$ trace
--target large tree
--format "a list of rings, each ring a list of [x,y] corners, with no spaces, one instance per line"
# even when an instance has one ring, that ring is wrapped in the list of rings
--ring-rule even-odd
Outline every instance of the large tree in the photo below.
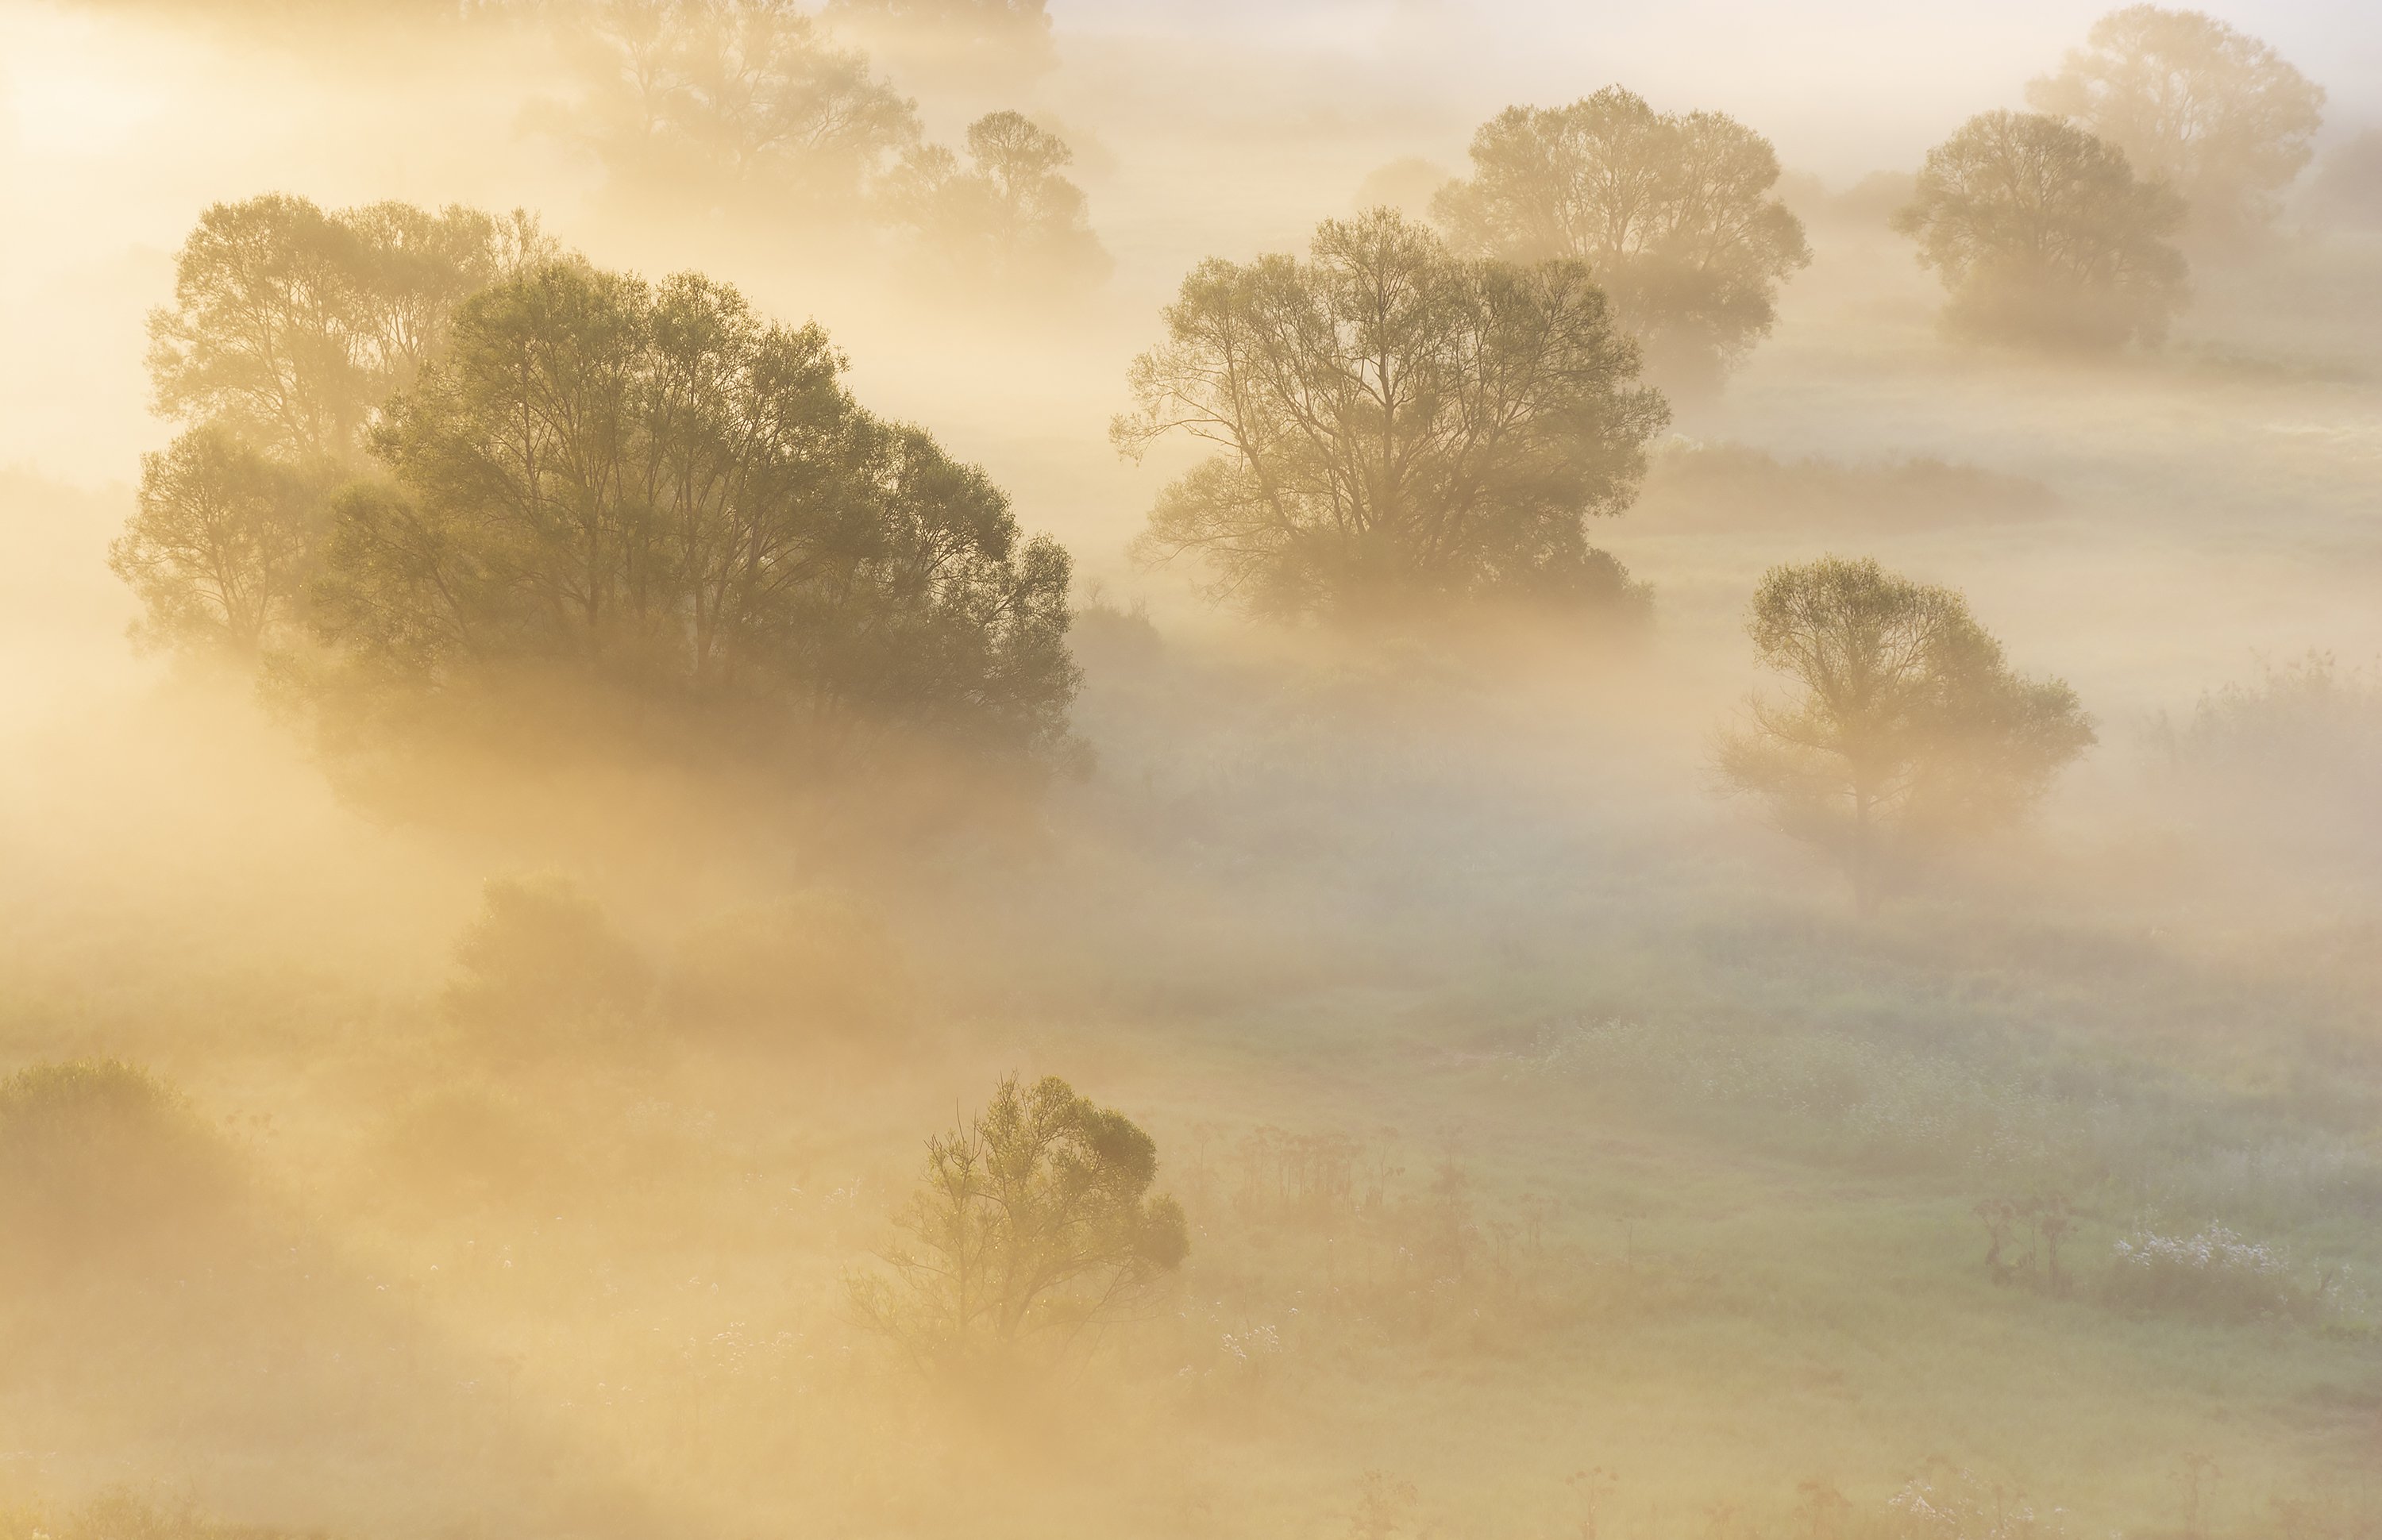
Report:
[[[1511,107],[1478,129],[1471,146],[1472,176],[1444,187],[1433,200],[1434,215],[1460,251],[1525,262],[1568,257],[1587,262],[1623,324],[1665,362],[1725,366],[1771,330],[1778,285],[1810,260],[1801,225],[1773,193],[1781,167],[1765,138],[1719,112],[1658,113],[1632,92],[1610,87],[1558,109]]]
[[[468,295],[552,250],[526,214],[499,217],[455,206],[436,213],[395,202],[329,212],[302,198],[276,194],[209,207],[177,257],[175,303],[152,313],[150,363],[157,409],[190,424],[166,451],[145,458],[137,512],[110,553],[113,566],[144,601],[140,634],[150,642],[252,654],[290,639],[301,622],[325,520],[326,489],[364,464],[366,437],[382,401],[409,384],[444,342],[453,312]]]
[[[2235,236],[2270,222],[2280,207],[2280,194],[2311,159],[2313,138],[2321,126],[2325,92],[2264,43],[2204,13],[2137,4],[2110,13],[2092,26],[2085,47],[2070,52],[2057,73],[2031,83],[2027,99],[2037,110],[2070,120],[2121,149],[2141,174],[2166,181],[2186,200],[2197,233]]]
[[[1778,828],[1827,852],[1844,869],[1862,910],[1870,910],[1901,872],[1948,842],[2005,827],[2043,794],[2057,773],[2095,741],[2092,726],[2068,684],[2025,679],[2009,668],[2001,645],[1975,621],[1958,593],[1886,573],[1874,561],[1827,558],[1805,566],[1774,568],[1766,574],[1751,604],[1747,628],[1762,666],[1784,678],[1786,692],[1751,702],[1750,727],[1723,739],[1719,767],[1733,788],[1757,798]]]
[[[1064,141],[1013,110],[985,115],[966,130],[967,165],[941,145],[920,146],[886,181],[885,200],[895,219],[911,231],[923,262],[944,275],[1014,288],[1067,285],[1071,291],[1105,279],[1112,263],[1087,223],[1084,192],[1062,174],[1074,155]]]
[[[1162,494],[1142,544],[1156,558],[1194,552],[1210,567],[1220,591],[1275,614],[1332,613],[1377,602],[1504,593],[1615,600],[1631,593],[1616,562],[1587,544],[1585,519],[1626,508],[1643,471],[1645,444],[1668,420],[1662,397],[1637,381],[1638,348],[1615,328],[1588,265],[1569,259],[1522,264],[1453,257],[1427,227],[1381,209],[1355,221],[1322,224],[1305,260],[1271,254],[1246,265],[1211,259],[1190,275],[1166,317],[1169,340],[1136,361],[1130,376],[1139,410],[1117,420],[1111,436],[1128,455],[1182,432],[1221,450]]]
[[[330,212],[301,197],[273,194],[209,207],[176,258],[175,302],[152,313],[149,362],[157,409],[167,417],[220,424],[254,448],[291,461],[359,459],[373,411],[394,391],[403,388],[443,340],[448,319],[465,297],[551,249],[526,214],[499,217],[453,205],[436,214],[395,202]]]
[[[390,409],[374,445],[395,479],[353,489],[338,504],[314,611],[321,636],[365,677],[435,694],[527,668],[616,697],[730,708],[739,722],[774,725],[779,748],[843,744],[862,727],[901,726],[1029,755],[1059,747],[1077,676],[1065,646],[1069,557],[1050,540],[1021,538],[1006,497],[976,469],[952,461],[921,429],[878,421],[842,388],[843,361],[817,325],[790,328],[758,318],[731,288],[689,275],[658,285],[564,261],[524,273],[476,297],[458,314],[449,348]]]
[[[1937,270],[1950,293],[1945,320],[1953,330],[1969,336],[2058,348],[2115,348],[2131,339],[2155,344],[2187,298],[2185,260],[2169,240],[2184,217],[2181,202],[2163,183],[2138,181],[2122,151],[2050,116],[1995,111],[1976,116],[1928,154],[1912,202],[1894,214],[1895,228],[1917,240],[1921,263]]]
[[[1027,1086],[1005,1079],[983,1114],[928,1142],[925,1182],[895,1218],[903,1241],[884,1254],[891,1275],[854,1278],[853,1299],[862,1318],[893,1338],[923,1366],[947,1372],[1015,1367],[1025,1354],[1059,1355],[1135,1307],[1153,1285],[1178,1267],[1190,1250],[1185,1216],[1172,1197],[1151,1193],[1159,1161],[1152,1139],[1121,1113],[1098,1106],[1055,1076]]]
[[[145,614],[136,633],[144,642],[251,656],[289,636],[301,617],[323,527],[326,481],[261,454],[222,426],[209,424],[187,431],[166,450],[145,457],[135,514],[110,550],[110,567],[142,600]]]
[[[587,0],[563,21],[568,50],[578,64],[586,90],[578,112],[581,131],[612,173],[645,195],[664,194],[707,202],[727,196],[754,207],[856,208],[868,181],[919,135],[915,105],[872,71],[865,54],[839,45],[792,0]]]

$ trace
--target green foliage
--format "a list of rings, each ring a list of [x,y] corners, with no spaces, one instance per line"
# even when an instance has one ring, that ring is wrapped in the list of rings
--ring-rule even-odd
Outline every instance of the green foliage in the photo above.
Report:
[[[1617,323],[1641,340],[1658,361],[1710,370],[1735,362],[1772,329],[1777,286],[1811,260],[1801,224],[1773,193],[1781,170],[1768,140],[1721,113],[1659,114],[1635,94],[1615,85],[1561,108],[1510,107],[1479,129],[1471,144],[1472,177],[1443,187],[1433,199],[1433,214],[1460,251],[1525,263],[1563,257],[1584,262],[1611,300]]]
[[[455,949],[456,971],[442,1000],[448,1015],[485,1045],[502,1049],[551,1045],[560,1037],[608,1029],[641,1016],[652,984],[650,969],[633,947],[614,929],[598,905],[571,886],[555,880],[495,879],[485,885],[483,908],[459,938]]]
[[[1894,214],[1894,228],[1918,241],[1921,264],[1937,270],[1950,293],[1945,321],[1955,332],[1973,337],[2061,348],[2113,348],[2131,340],[2157,344],[2187,298],[2185,260],[2168,240],[2183,221],[2184,204],[2163,183],[2140,181],[2119,149],[2055,117],[1996,111],[1979,115],[1929,153],[1913,202]]]
[[[658,285],[566,262],[527,272],[475,298],[457,318],[453,346],[390,410],[375,446],[396,482],[355,488],[338,503],[315,618],[354,687],[468,697],[473,687],[524,669],[594,693],[698,712],[778,754],[830,755],[890,727],[1029,759],[1060,751],[1077,676],[1065,646],[1070,558],[1050,539],[1021,540],[1006,497],[976,469],[952,461],[922,429],[879,422],[841,386],[843,361],[817,325],[795,329],[762,321],[732,288],[690,274]]]
[[[2236,236],[2271,223],[2280,207],[2280,195],[2312,158],[2312,141],[2321,126],[2325,92],[2264,43],[2204,12],[2136,4],[2109,13],[2093,24],[2084,48],[2069,52],[2058,72],[2029,84],[2028,104],[2039,111],[2072,121],[2120,150],[2143,175],[2166,182],[2187,201],[2192,224],[2204,234]]]
[[[434,213],[394,202],[328,213],[304,198],[276,194],[210,206],[177,257],[175,304],[152,313],[149,362],[158,410],[188,422],[219,423],[251,447],[291,462],[352,462],[361,457],[374,412],[389,395],[407,386],[443,341],[449,320],[460,300],[524,262],[550,255],[551,246],[524,214],[500,218],[457,205]]]
[[[815,893],[729,914],[696,930],[681,944],[667,988],[670,1012],[684,1023],[759,1038],[799,1041],[822,1035],[880,1037],[897,1026],[906,1008],[908,994],[902,951],[880,919],[848,901]]]
[[[1023,1088],[1014,1077],[1003,1080],[984,1114],[928,1141],[925,1183],[895,1218],[905,1239],[883,1255],[891,1274],[854,1277],[852,1297],[862,1320],[898,1342],[919,1364],[949,1372],[1013,1367],[1026,1353],[1062,1354],[1137,1307],[1160,1280],[1181,1265],[1190,1248],[1183,1212],[1171,1196],[1151,1194],[1159,1158],[1153,1140],[1121,1113],[1098,1107],[1054,1076]]]
[[[838,45],[794,0],[593,0],[560,18],[560,38],[583,81],[583,100],[571,109],[573,132],[593,149],[617,182],[644,197],[662,197],[702,205],[728,200],[743,207],[789,207],[807,213],[856,211],[867,180],[919,134],[915,104],[872,73],[865,55]]]
[[[36,1243],[9,1248],[8,1265],[48,1265],[85,1255],[117,1255],[157,1241],[179,1225],[198,1219],[228,1191],[229,1174],[219,1145],[180,1096],[141,1068],[114,1059],[85,1059],[30,1067],[0,1082],[0,1230]]]
[[[1136,362],[1130,379],[1140,409],[1115,422],[1111,438],[1130,456],[1177,431],[1222,449],[1162,494],[1139,548],[1153,559],[1194,553],[1215,573],[1218,590],[1269,613],[1332,615],[1399,601],[1528,596],[1628,606],[1641,601],[1615,560],[1586,544],[1585,519],[1625,509],[1644,470],[1644,446],[1668,419],[1660,396],[1637,383],[1638,348],[1616,332],[1587,265],[1568,259],[1525,265],[1454,258],[1429,230],[1387,209],[1320,226],[1306,260],[1271,254],[1247,266],[1212,259],[1193,272],[1167,313],[1168,341]]]
[[[260,454],[221,424],[207,423],[181,434],[166,450],[144,456],[136,513],[109,551],[109,566],[142,601],[146,612],[135,633],[150,643],[199,650],[219,648],[248,656],[291,634],[302,613],[325,521],[325,481]]]
[[[940,145],[915,149],[887,179],[881,195],[894,221],[911,232],[918,260],[943,274],[988,287],[1058,289],[1074,293],[1105,280],[1113,263],[1088,226],[1083,191],[1061,173],[1074,157],[1065,142],[1015,111],[1001,111],[977,119],[967,130],[968,167]]]
[[[2046,789],[2053,776],[2095,740],[2090,722],[2065,682],[2023,680],[2008,667],[1999,643],[1973,620],[1958,593],[1885,573],[1873,560],[1830,559],[1770,569],[1754,597],[1747,627],[1762,663],[1795,687],[1787,699],[1753,701],[1751,729],[1725,739],[1719,766],[1733,788],[1758,798],[1780,829],[1827,852],[1844,867],[1863,909],[1872,906],[1894,873],[1947,842],[2005,827]]]

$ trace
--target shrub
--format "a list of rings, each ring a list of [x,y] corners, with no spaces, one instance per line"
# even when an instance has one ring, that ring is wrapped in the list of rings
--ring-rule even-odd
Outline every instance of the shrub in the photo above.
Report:
[[[620,1024],[641,1015],[650,986],[650,970],[634,947],[614,929],[599,906],[564,881],[495,879],[485,886],[483,910],[460,935],[455,949],[457,972],[442,1001],[450,1018],[488,1043],[519,1045],[540,1039]]]
[[[2126,1308],[2172,1311],[2229,1321],[2262,1319],[2314,1320],[2331,1312],[2337,1302],[2339,1275],[2327,1273],[2311,1283],[2284,1247],[2248,1241],[2220,1223],[2213,1222],[2190,1236],[2169,1235],[2144,1227],[2115,1242],[2115,1262],[2104,1287],[2109,1302]]]
[[[0,1229],[41,1243],[14,1249],[24,1259],[55,1259],[97,1251],[110,1253],[148,1244],[211,1210],[228,1192],[230,1176],[223,1150],[178,1094],[141,1068],[114,1059],[89,1059],[31,1067],[0,1082]]]

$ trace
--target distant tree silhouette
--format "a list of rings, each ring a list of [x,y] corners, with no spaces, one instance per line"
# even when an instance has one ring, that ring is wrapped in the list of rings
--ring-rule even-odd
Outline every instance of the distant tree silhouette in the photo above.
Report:
[[[1524,262],[1566,257],[1585,262],[1613,303],[1617,321],[1664,363],[1714,372],[1737,361],[1772,328],[1778,285],[1810,260],[1801,225],[1772,192],[1781,170],[1768,140],[1727,116],[1714,112],[1660,114],[1631,92],[1613,86],[1562,108],[1511,107],[1479,129],[1471,145],[1472,177],[1445,186],[1433,200],[1434,214],[1459,251]]]
[[[2181,202],[2162,184],[2138,181],[2119,150],[2055,117],[1998,111],[1978,116],[1928,154],[1912,202],[1894,214],[1894,228],[1918,241],[1920,262],[1938,272],[1950,293],[1945,321],[1953,331],[1974,337],[2067,348],[2112,348],[2130,340],[2157,343],[2187,297],[2185,260],[2169,240],[2184,216]]]
[[[2057,773],[2095,741],[2090,720],[2065,682],[2025,680],[2008,668],[2000,644],[1973,619],[1958,593],[1885,572],[1873,560],[1830,559],[1768,571],[1752,601],[1747,627],[1760,660],[1789,686],[1785,695],[1754,699],[1750,727],[1723,739],[1718,764],[1729,786],[1758,800],[1779,829],[1828,853],[1845,870],[1862,911],[1873,909],[1897,874],[1946,843],[2004,827],[2043,794]]]
[[[1119,1112],[1099,1107],[1060,1078],[1048,1077],[1027,1087],[1005,1079],[983,1114],[928,1142],[925,1182],[895,1219],[904,1240],[884,1254],[890,1274],[854,1277],[852,1297],[861,1318],[902,1345],[922,1366],[945,1373],[1018,1367],[1028,1355],[1058,1356],[1133,1309],[1160,1278],[1178,1268],[1190,1250],[1185,1216],[1173,1197],[1152,1193],[1159,1158],[1151,1137]]]
[[[864,53],[838,45],[794,0],[592,0],[564,16],[562,36],[586,89],[570,121],[616,177],[642,196],[700,202],[731,199],[746,209],[857,214],[867,182],[919,136],[915,104],[874,74]]]
[[[1586,543],[1585,519],[1626,508],[1644,469],[1644,445],[1668,419],[1661,396],[1637,382],[1638,348],[1615,329],[1587,264],[1564,259],[1528,265],[1453,257],[1428,228],[1386,209],[1319,226],[1307,260],[1274,254],[1246,265],[1212,259],[1191,274],[1166,316],[1169,340],[1138,360],[1130,377],[1139,410],[1116,420],[1111,437],[1130,456],[1172,433],[1185,433],[1222,450],[1162,494],[1140,548],[1154,559],[1192,552],[1208,563],[1220,592],[1277,615],[1344,613],[1376,603],[1501,594],[1626,604],[1635,597],[1618,564]]]
[[[940,145],[915,149],[887,179],[883,197],[894,219],[911,232],[919,259],[937,272],[978,285],[1027,289],[1068,286],[1070,291],[1105,280],[1112,263],[1087,223],[1083,191],[1061,173],[1074,157],[1065,142],[1015,111],[1001,111],[979,118],[966,132],[967,165]]]
[[[2141,175],[2165,181],[2186,201],[2194,234],[2234,237],[2271,223],[2280,206],[2280,194],[2312,158],[2311,141],[2321,126],[2325,92],[2264,43],[2204,13],[2137,4],[2110,13],[2093,25],[2085,47],[2069,52],[2059,71],[2029,85],[2029,105],[2073,122],[2120,149]]]
[[[840,384],[844,362],[817,325],[792,329],[759,319],[733,289],[691,274],[655,286],[573,260],[529,271],[474,298],[457,316],[451,347],[390,409],[374,446],[395,480],[352,487],[337,505],[313,617],[350,684],[436,697],[525,671],[573,689],[725,716],[782,752],[829,752],[890,727],[1033,757],[1062,744],[1076,674],[1065,646],[1070,560],[1055,542],[1021,539],[1006,497],[976,469],[952,461],[923,430],[882,422],[861,409]]]

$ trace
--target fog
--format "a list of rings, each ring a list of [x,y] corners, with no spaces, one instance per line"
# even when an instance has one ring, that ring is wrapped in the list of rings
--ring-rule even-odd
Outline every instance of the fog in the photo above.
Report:
[[[1062,0],[1021,5],[543,0],[473,5],[0,0],[0,1540],[287,1535],[1176,1535],[1973,1540],[2382,1535],[2382,194],[2358,137],[2382,126],[2382,14],[2318,0],[2192,12],[2272,49],[2266,134],[2290,151],[2222,229],[2176,194],[2122,118],[2019,118],[2100,202],[2043,215],[2109,259],[1918,257],[1995,237],[1948,150],[2087,44],[2102,6],[1679,5],[1625,15],[1547,3]],[[1532,224],[1550,181],[1467,229],[1449,185],[1495,194],[1486,124],[1576,102],[1608,117],[1516,119],[1545,146],[1695,143],[1780,235],[1758,274],[1678,279],[1689,237],[1552,249]],[[280,282],[350,326],[334,369],[257,342]],[[316,444],[256,404],[344,391],[362,419]],[[388,237],[365,215],[387,203],[531,219]],[[1906,696],[1847,707],[1842,681],[1906,642]],[[402,324],[388,295],[442,261],[471,281]],[[633,377],[645,415],[607,439],[600,384]],[[255,569],[250,620],[200,548]],[[1460,568],[1453,520],[1510,515]]]

